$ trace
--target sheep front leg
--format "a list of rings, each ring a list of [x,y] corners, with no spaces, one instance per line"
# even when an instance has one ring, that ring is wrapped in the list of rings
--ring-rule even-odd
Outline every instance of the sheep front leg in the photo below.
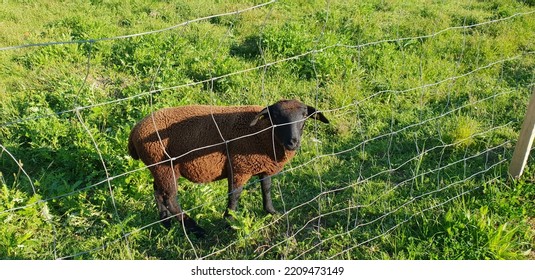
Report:
[[[263,201],[263,206],[265,211],[270,214],[276,214],[277,212],[273,206],[272,202],[271,193],[271,176],[265,175],[260,175],[262,193]]]
[[[236,211],[238,203],[239,198],[243,190],[243,186],[239,186],[231,182],[231,179],[229,179],[228,194],[228,203],[227,208],[224,215],[225,218],[232,218],[230,214],[230,211]]]

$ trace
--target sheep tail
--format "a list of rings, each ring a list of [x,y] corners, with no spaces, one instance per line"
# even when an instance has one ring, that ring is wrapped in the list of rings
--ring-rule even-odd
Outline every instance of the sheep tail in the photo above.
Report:
[[[132,135],[130,135],[128,142],[128,150],[130,155],[133,159],[138,160],[139,158],[139,156],[137,152],[133,142],[132,139]]]

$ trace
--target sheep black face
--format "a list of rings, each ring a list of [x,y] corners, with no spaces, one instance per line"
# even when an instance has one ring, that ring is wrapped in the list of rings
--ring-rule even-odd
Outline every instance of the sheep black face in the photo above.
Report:
[[[320,112],[317,112],[315,108],[311,106],[308,106],[296,100],[283,100],[267,107],[259,113],[251,123],[251,126],[255,125],[258,120],[262,118],[270,119],[275,128],[274,127],[275,138],[288,150],[292,151],[299,148],[305,120],[310,117],[328,124],[329,122],[326,117]]]

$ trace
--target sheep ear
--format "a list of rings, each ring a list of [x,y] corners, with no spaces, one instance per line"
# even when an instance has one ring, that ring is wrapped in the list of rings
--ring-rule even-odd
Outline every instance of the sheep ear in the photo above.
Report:
[[[267,107],[265,108],[255,116],[255,118],[251,121],[250,126],[252,126],[256,125],[257,121],[262,119],[265,118],[268,113],[268,109]]]
[[[322,121],[324,123],[329,123],[329,121],[321,112],[317,112],[317,111],[315,108],[311,106],[307,106],[307,115],[314,119]]]

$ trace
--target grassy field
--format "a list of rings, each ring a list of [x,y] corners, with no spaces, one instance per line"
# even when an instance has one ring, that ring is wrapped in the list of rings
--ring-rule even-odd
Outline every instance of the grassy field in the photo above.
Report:
[[[261,1],[99,0],[85,1],[3,0],[0,17],[0,259],[457,259],[535,259],[535,157],[530,160],[522,180],[511,180],[506,172],[535,78],[535,2],[531,0],[446,1],[434,0],[275,1],[249,10]],[[127,137],[133,125],[155,109],[188,104],[236,105],[241,104],[270,104],[280,99],[296,98],[319,109],[332,121],[330,125],[308,122],[299,153],[274,180],[274,204],[282,214],[264,215],[258,181],[251,180],[243,192],[231,231],[223,219],[227,189],[225,181],[196,185],[180,178],[179,198],[184,209],[208,231],[204,240],[186,234],[176,222],[169,231],[159,224],[150,175],[142,163],[127,156]]]

